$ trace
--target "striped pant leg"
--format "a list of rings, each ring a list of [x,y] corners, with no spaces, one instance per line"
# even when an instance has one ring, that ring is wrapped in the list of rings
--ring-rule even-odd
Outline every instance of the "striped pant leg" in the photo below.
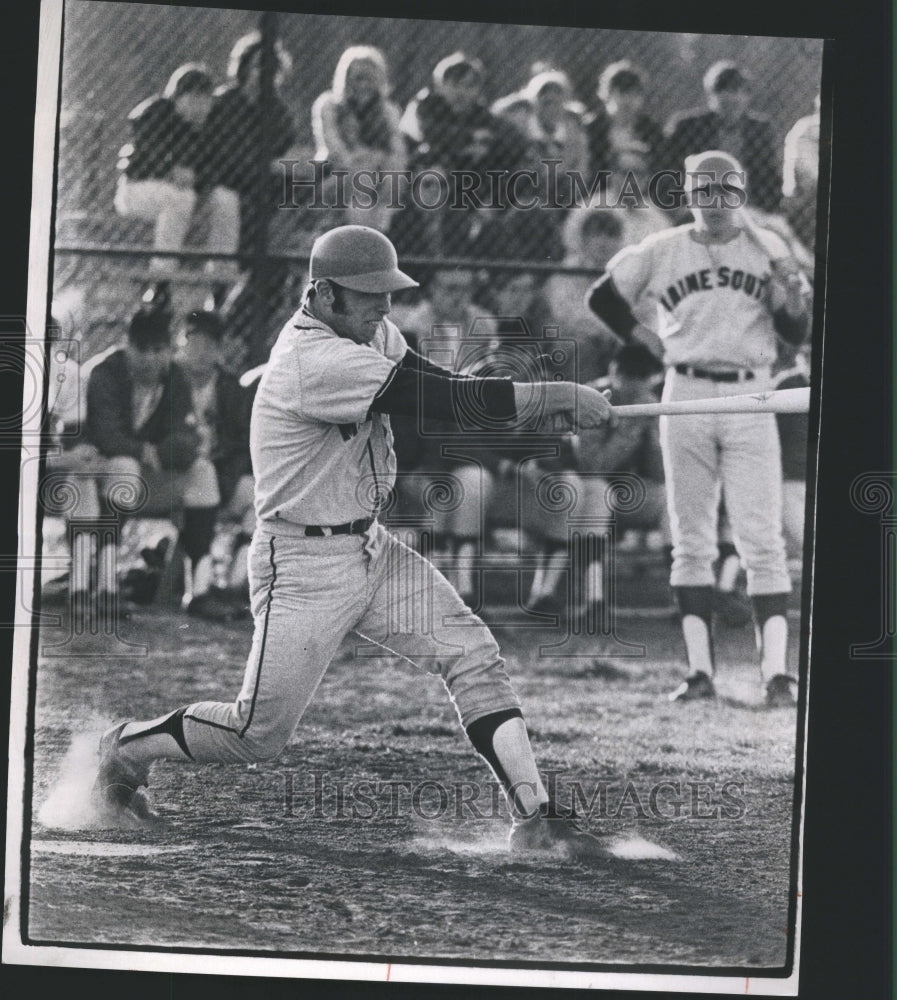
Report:
[[[190,752],[196,762],[246,762],[274,758],[288,743],[340,643],[364,610],[366,571],[361,539],[355,536],[304,539],[280,536],[257,530],[250,551],[250,582],[255,625],[252,646],[245,670],[242,689],[234,702],[201,702],[189,706],[184,717],[184,734]]]

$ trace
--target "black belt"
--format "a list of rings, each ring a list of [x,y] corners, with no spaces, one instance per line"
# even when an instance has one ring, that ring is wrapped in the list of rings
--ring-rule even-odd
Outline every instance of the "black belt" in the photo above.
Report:
[[[691,377],[706,379],[718,382],[735,382],[752,380],[755,376],[753,371],[747,370],[723,371],[713,371],[684,364],[678,364],[674,366],[677,373]]]
[[[337,525],[329,526],[309,525],[305,527],[304,534],[308,537],[322,537],[334,535],[355,535],[364,534],[374,522],[375,518],[369,517]]]

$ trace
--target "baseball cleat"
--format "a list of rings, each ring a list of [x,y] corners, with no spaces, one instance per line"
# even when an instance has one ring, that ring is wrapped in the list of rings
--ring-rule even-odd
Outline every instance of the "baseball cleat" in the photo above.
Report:
[[[796,705],[796,695],[795,691],[798,681],[796,677],[784,674],[776,674],[764,686],[765,703],[770,707],[787,707]]]
[[[570,860],[579,861],[605,860],[612,856],[605,843],[602,839],[583,828],[573,815],[560,815],[543,804],[538,814],[531,818],[514,822],[509,835],[509,849],[512,853],[519,854],[534,852],[552,852]]]
[[[713,682],[710,676],[704,672],[698,671],[685,679],[668,697],[670,702],[676,702],[715,698],[716,692]]]
[[[148,796],[144,789],[148,782],[148,765],[137,765],[124,760],[119,748],[119,738],[127,721],[109,729],[101,738],[98,749],[99,765],[93,788],[93,795],[99,806],[107,813],[134,818],[144,823],[152,822],[159,817],[151,808]]]

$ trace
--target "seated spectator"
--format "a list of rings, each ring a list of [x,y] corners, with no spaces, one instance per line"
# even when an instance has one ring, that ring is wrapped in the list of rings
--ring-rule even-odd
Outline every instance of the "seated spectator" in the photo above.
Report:
[[[443,252],[452,255],[469,255],[487,215],[491,215],[500,209],[480,209],[477,202],[506,206],[504,183],[498,175],[490,177],[489,170],[504,175],[525,163],[527,140],[516,127],[492,114],[485,105],[482,96],[484,69],[481,62],[457,52],[440,61],[434,69],[432,86],[421,90],[409,104],[401,120],[401,126],[411,147],[412,168],[418,171],[424,168],[442,173],[449,186],[448,206],[439,212],[442,232]],[[476,196],[461,196],[462,172],[473,173],[480,185]],[[463,207],[451,208],[456,195]]]
[[[275,45],[276,69],[273,82],[275,92],[271,101],[263,105],[261,101],[260,78],[262,40],[259,32],[250,32],[235,43],[230,53],[227,73],[230,82],[214,91],[211,110],[206,121],[206,130],[220,181],[239,195],[244,221],[240,234],[240,246],[243,251],[252,251],[259,222],[267,212],[269,219],[283,199],[284,183],[280,158],[285,156],[295,143],[294,124],[287,108],[278,92],[292,66],[290,56],[279,42]],[[259,174],[259,157],[266,137],[269,143],[270,171],[267,177]]]
[[[439,427],[425,425],[421,434],[415,421],[416,443],[414,469],[432,477],[434,483],[444,482],[449,493],[460,498],[457,504],[433,510],[433,559],[446,574],[452,577],[460,594],[467,602],[474,598],[474,565],[483,531],[483,515],[492,493],[494,460],[492,455],[472,450],[481,463],[446,453],[446,443],[463,449],[463,443],[438,437]],[[475,275],[470,269],[436,269],[424,283],[425,298],[399,315],[403,332],[418,350],[443,366],[458,371],[475,371],[488,362],[494,342],[495,322],[483,308],[473,303],[476,288]],[[402,418],[395,427],[401,444],[407,439],[409,418]],[[400,475],[396,483],[401,494],[403,483]],[[465,351],[464,341],[471,349]]]
[[[404,170],[407,158],[406,145],[400,127],[401,113],[397,105],[388,99],[389,90],[386,60],[378,49],[368,46],[353,46],[343,53],[337,64],[331,89],[319,95],[312,107],[312,126],[317,148],[314,159],[328,162],[330,168],[350,171],[346,192],[353,192],[351,177],[359,171]],[[371,180],[367,185],[375,188],[376,196],[371,206],[353,205],[349,195],[345,223],[371,225],[384,232],[388,231],[395,210],[389,207],[392,186],[387,182],[375,186]],[[367,202],[369,196],[365,195],[358,200]]]
[[[232,562],[238,564],[245,559],[254,526],[254,487],[249,447],[249,427],[251,412],[251,395],[240,386],[238,378],[224,368],[224,327],[221,317],[214,311],[192,311],[186,318],[177,359],[190,384],[193,408],[199,440],[199,454],[211,460],[215,468],[220,498],[219,521],[229,522],[234,528],[236,554]],[[205,579],[211,578],[212,562],[208,554],[194,571],[194,588],[199,574],[201,597],[196,598],[189,608],[193,613],[208,612],[228,603],[244,605],[246,594],[206,586]]]
[[[659,549],[669,541],[662,460],[657,419],[653,417],[621,419],[616,425],[580,432],[578,442],[577,502],[569,517],[614,517],[618,538],[631,529],[652,533],[655,540],[651,547]],[[611,363],[607,378],[594,383],[599,389],[610,389],[615,406],[657,402],[656,384],[663,371],[662,365],[644,345],[624,345]],[[582,589],[585,605],[578,610],[600,623],[604,613],[604,569],[599,556],[587,566],[585,585]],[[638,475],[646,491],[645,502],[635,511],[613,508],[612,493],[615,472]]]
[[[176,251],[183,249],[199,198],[205,198],[209,209],[209,231],[205,249],[217,253],[236,253],[241,222],[239,199],[229,179],[220,170],[205,129],[212,106],[212,80],[204,68],[195,64],[185,64],[172,74],[162,94],[148,98],[131,112],[129,119],[133,134],[132,142],[121,149],[115,207],[123,217],[144,219],[154,223],[154,249]],[[177,260],[160,256],[151,260],[151,269],[157,273],[176,270]]]
[[[668,141],[667,160],[670,169],[683,170],[685,157],[709,149],[726,151],[743,165],[747,176],[748,203],[768,212],[778,211],[782,190],[782,183],[779,171],[772,128],[767,119],[749,110],[750,98],[746,76],[733,62],[721,61],[710,66],[704,78],[704,88],[709,111],[691,110],[675,115],[667,127]]]
[[[492,317],[481,307],[474,304],[474,297],[477,289],[474,271],[467,268],[436,268],[423,283],[423,295],[415,304],[408,306],[398,302],[394,305],[391,316],[406,335],[414,336],[418,351],[426,347],[425,340],[434,337],[442,340],[453,337],[463,339],[473,332],[476,325],[478,330],[492,329]]]
[[[640,178],[649,178],[666,165],[663,134],[661,127],[645,112],[646,84],[643,72],[626,59],[608,65],[599,78],[597,89],[598,104],[586,117],[585,124],[592,172],[609,170],[616,174],[632,171]]]
[[[182,369],[172,362],[169,316],[163,312],[140,310],[131,318],[126,345],[109,353],[93,370],[88,381],[86,422],[87,440],[99,451],[105,475],[140,476],[146,483],[151,503],[162,503],[170,509],[184,506],[181,542],[192,567],[194,579],[189,603],[198,602],[195,610],[201,610],[203,591],[212,583],[201,570],[213,538],[220,497],[215,468],[210,459],[200,453],[200,441],[192,409],[190,385]],[[104,600],[116,591],[117,581],[109,577],[109,568],[116,562],[97,554],[99,599]]]
[[[813,114],[799,119],[789,131],[784,141],[783,192],[786,213],[801,240],[812,252],[815,248],[816,207],[819,166],[820,116],[820,95],[816,95]]]
[[[523,90],[496,101],[491,109],[494,114],[505,118],[520,129],[530,143],[530,168],[538,170],[543,174],[543,191],[547,168],[540,166],[541,160],[561,160],[556,168],[558,200],[566,201],[572,183],[566,176],[569,171],[577,172],[585,177],[589,167],[589,155],[586,135],[580,114],[574,109],[571,102],[572,94],[570,82],[565,74],[554,70],[544,70],[535,74]]]
[[[596,277],[603,273],[606,264],[623,246],[621,212],[610,210],[574,210],[577,224],[575,240],[565,257],[565,265],[589,269],[589,273],[577,274],[555,273],[546,281],[545,290],[552,319],[558,325],[560,337],[576,339],[579,353],[576,381],[589,382],[607,374],[609,360],[618,348],[619,339],[603,326],[585,305],[585,298]]]

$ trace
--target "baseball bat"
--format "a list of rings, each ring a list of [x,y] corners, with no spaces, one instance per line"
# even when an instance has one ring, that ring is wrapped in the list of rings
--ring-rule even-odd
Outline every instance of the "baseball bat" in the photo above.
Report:
[[[615,406],[613,412],[619,418],[647,416],[718,413],[805,413],[809,411],[810,387],[764,391],[759,393],[642,404]]]

